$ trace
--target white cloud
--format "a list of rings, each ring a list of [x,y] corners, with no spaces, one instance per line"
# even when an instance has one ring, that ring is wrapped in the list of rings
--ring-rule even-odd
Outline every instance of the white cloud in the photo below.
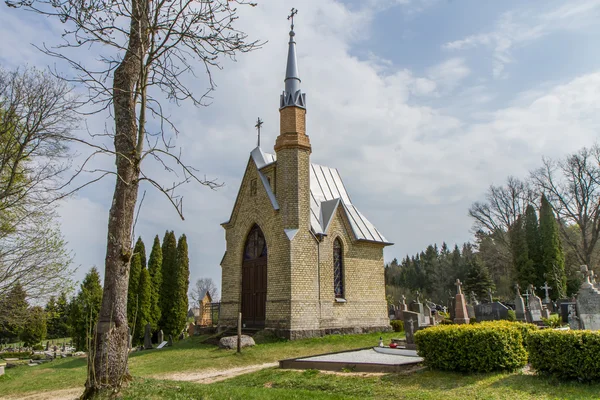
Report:
[[[501,15],[492,31],[470,35],[464,38],[445,43],[442,48],[451,51],[465,50],[482,46],[491,48],[493,52],[493,59],[492,74],[494,78],[506,77],[505,66],[513,62],[512,51],[516,48],[524,46],[554,32],[564,30],[581,30],[589,28],[592,24],[596,24],[598,12],[600,8],[600,0],[572,0],[567,6],[562,2],[553,1],[545,4],[542,11],[538,8],[533,8],[528,4],[520,9],[507,12]],[[552,9],[548,12],[543,12],[549,8]]]
[[[469,239],[471,222],[466,214],[470,203],[476,200],[491,182],[499,183],[509,174],[522,175],[538,164],[542,154],[556,156],[593,142],[600,124],[600,72],[573,79],[563,78],[564,83],[541,87],[523,88],[523,93],[514,93],[512,106],[484,113],[477,107],[495,97],[484,85],[464,87],[471,70],[461,56],[443,60],[423,73],[395,66],[377,56],[378,48],[372,47],[373,56],[363,61],[350,52],[358,32],[373,23],[374,14],[360,9],[353,11],[333,0],[307,1],[297,18],[296,27],[301,85],[308,97],[307,129],[313,148],[312,161],[338,168],[354,201],[361,210],[396,246],[385,250],[388,258],[418,251],[431,242],[461,242]],[[182,132],[176,142],[182,147],[183,157],[204,175],[224,181],[227,185],[216,192],[197,185],[188,185],[182,189],[186,221],[180,221],[165,199],[148,187],[136,232],[142,236],[149,250],[155,233],[162,237],[166,229],[187,234],[190,248],[191,281],[204,276],[220,281],[220,261],[225,247],[224,230],[218,225],[229,217],[249,154],[257,141],[253,123],[259,115],[265,122],[261,141],[265,151],[271,152],[279,127],[278,101],[283,85],[289,25],[285,18],[292,5],[290,1],[280,1],[242,10],[239,27],[254,37],[270,40],[262,50],[238,57],[238,62],[225,61],[223,70],[214,74],[218,87],[211,107],[197,109],[190,105],[164,104]],[[63,230],[85,272],[90,265],[103,265],[107,215],[114,182],[111,178],[99,187],[82,192],[78,198],[67,203],[61,209]],[[475,124],[457,109],[462,97],[478,103],[458,107],[479,110]],[[202,91],[206,86],[206,79],[200,75],[186,82],[193,90]],[[494,36],[489,43],[504,49],[498,53],[510,55],[513,40],[503,43]],[[156,176],[169,182],[174,179],[158,166],[147,165]],[[11,40],[19,42],[19,30],[11,33]],[[11,16],[17,20],[24,14],[15,11]],[[2,48],[7,57],[16,51]],[[454,47],[465,48],[472,45],[466,42]],[[436,107],[428,102],[436,95]],[[94,121],[97,129],[103,122]]]

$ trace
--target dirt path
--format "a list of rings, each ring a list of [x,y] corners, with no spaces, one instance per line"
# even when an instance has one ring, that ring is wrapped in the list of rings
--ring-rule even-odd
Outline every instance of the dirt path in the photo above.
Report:
[[[194,372],[182,372],[152,376],[152,378],[166,380],[182,381],[207,384],[224,380],[240,375],[257,371],[264,369],[278,366],[278,362],[271,362],[273,363],[268,363],[252,365],[241,367],[224,370],[213,370],[213,369]]]
[[[83,388],[74,388],[58,390],[50,391],[29,393],[23,394],[13,395],[6,397],[0,397],[0,400],[71,400],[78,399],[83,392]]]

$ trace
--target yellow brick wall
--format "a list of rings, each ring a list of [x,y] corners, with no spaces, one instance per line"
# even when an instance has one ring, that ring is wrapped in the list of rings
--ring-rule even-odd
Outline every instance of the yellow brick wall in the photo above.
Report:
[[[281,132],[276,142],[277,164],[263,169],[265,176],[269,177],[281,210],[274,210],[251,159],[248,163],[231,219],[225,226],[226,231],[227,251],[222,263],[222,301],[219,325],[223,328],[236,326],[241,298],[241,268],[246,237],[253,225],[258,224],[264,233],[267,244],[267,295],[265,327],[272,329],[284,336],[295,338],[320,335],[333,332],[356,332],[389,328],[385,295],[383,252],[383,245],[356,241],[344,212],[339,207],[325,237],[319,245],[310,231],[310,143],[304,131],[304,110],[292,107],[281,110]],[[333,290],[333,242],[339,236],[343,244],[345,303],[336,302]],[[250,181],[257,179],[257,195],[250,196]],[[299,229],[290,243],[284,229]]]

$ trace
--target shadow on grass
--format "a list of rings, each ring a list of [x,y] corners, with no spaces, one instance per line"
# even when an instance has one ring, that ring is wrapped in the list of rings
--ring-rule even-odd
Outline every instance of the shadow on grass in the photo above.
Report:
[[[84,367],[87,365],[87,358],[83,357],[79,357],[81,358],[73,358],[67,361],[59,363],[54,364],[52,363],[46,364],[48,368],[53,369],[72,369]]]

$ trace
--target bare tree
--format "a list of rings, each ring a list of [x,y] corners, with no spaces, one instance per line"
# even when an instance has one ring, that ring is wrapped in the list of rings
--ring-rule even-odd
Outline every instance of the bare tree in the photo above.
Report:
[[[54,48],[43,47],[45,52],[68,62],[79,74],[72,80],[86,86],[90,94],[89,104],[111,111],[115,121],[114,132],[104,132],[113,140],[112,147],[90,140],[81,140],[94,148],[96,153],[109,154],[115,157],[116,171],[93,171],[101,174],[96,180],[110,174],[117,176],[109,218],[103,301],[89,357],[85,399],[103,391],[117,391],[128,376],[128,330],[126,308],[129,267],[132,253],[132,232],[139,185],[144,180],[166,195],[183,219],[181,198],[175,195],[175,189],[183,183],[194,181],[212,188],[217,186],[216,182],[197,177],[195,170],[181,161],[166,132],[178,133],[176,128],[162,110],[161,99],[165,97],[172,101],[190,100],[196,105],[202,105],[205,93],[198,97],[185,85],[183,78],[194,71],[196,64],[200,63],[208,74],[210,92],[213,88],[211,69],[218,66],[222,56],[234,58],[237,53],[255,50],[259,44],[247,41],[247,35],[234,29],[238,4],[253,4],[243,1],[218,0],[5,0],[9,6],[25,8],[41,14],[58,17],[66,25],[61,44]],[[153,159],[170,171],[179,170],[180,182],[166,185],[146,173],[141,164],[147,159]],[[104,67],[98,69],[87,67],[73,56],[96,45],[101,48]],[[160,128],[155,132],[147,131],[147,123],[154,117]],[[78,171],[86,171],[87,159]]]
[[[56,223],[55,200],[63,197],[63,176],[70,166],[69,150],[64,139],[69,139],[78,122],[76,111],[77,104],[69,85],[47,73],[34,69],[10,71],[0,69],[0,297],[6,294],[19,281],[31,301],[42,300],[49,294],[56,294],[71,284],[69,267],[71,259]]]
[[[597,145],[591,148],[584,148],[560,160],[555,160],[544,158],[542,167],[532,172],[531,177],[539,191],[545,193],[558,217],[563,241],[574,251],[580,262],[593,267],[594,262],[593,255],[600,233],[600,149]],[[570,226],[576,226],[580,233],[579,237],[575,237],[570,230]]]
[[[524,214],[526,209],[529,204],[534,204],[538,196],[529,182],[510,176],[505,186],[490,186],[486,194],[486,202],[474,202],[469,210],[469,215],[475,220],[474,227],[476,231],[481,230],[488,234],[495,234],[495,239],[510,248],[510,241],[507,234],[508,230],[514,223],[520,215]]]
[[[193,304],[198,305],[202,300],[205,294],[208,292],[213,302],[219,302],[220,298],[219,290],[212,278],[201,278],[196,281],[195,286],[191,289],[190,294],[191,299]]]

